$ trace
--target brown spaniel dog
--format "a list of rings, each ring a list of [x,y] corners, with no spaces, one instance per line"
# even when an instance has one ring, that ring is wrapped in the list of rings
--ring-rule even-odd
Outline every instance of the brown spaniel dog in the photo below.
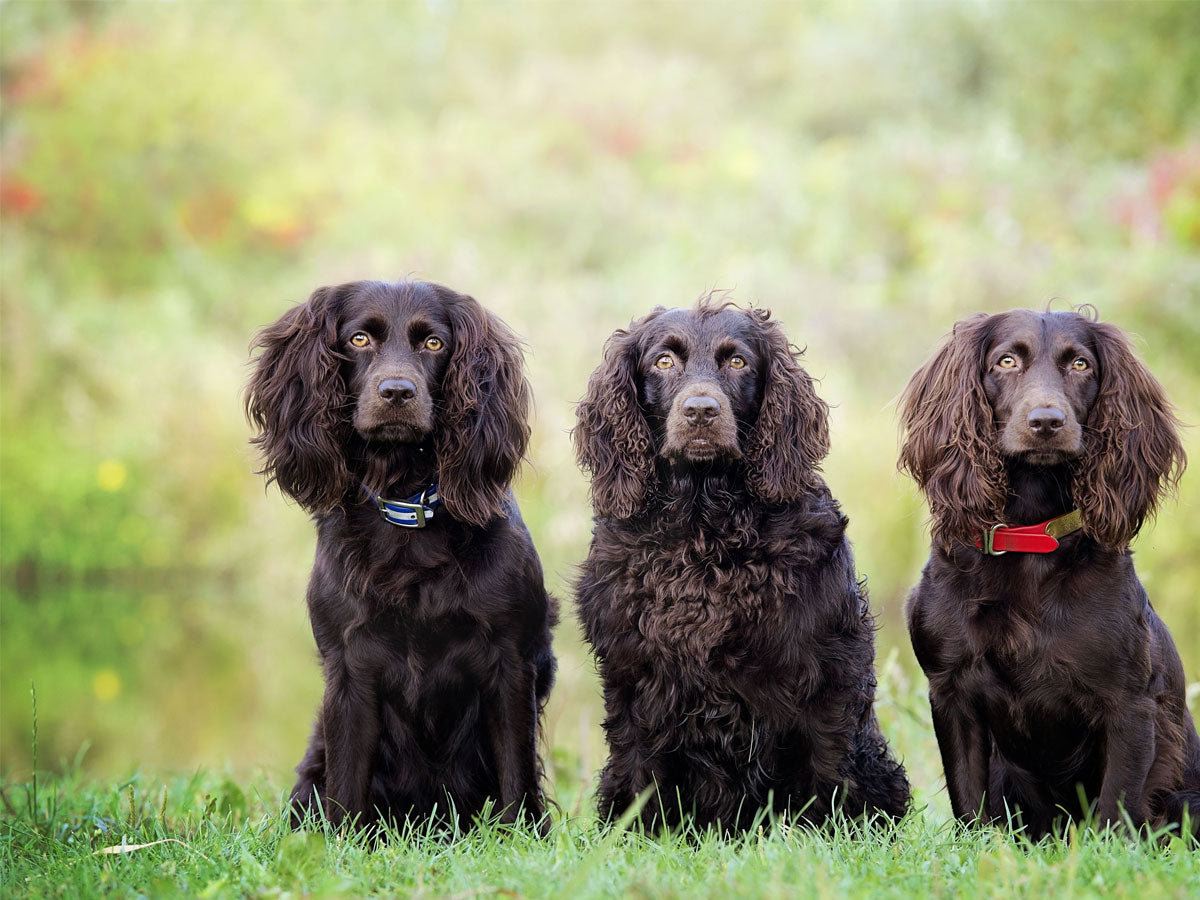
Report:
[[[259,354],[246,401],[269,478],[313,515],[319,536],[307,605],[325,677],[325,694],[292,797],[294,825],[322,812],[330,823],[356,819],[360,825],[437,815],[465,827],[490,804],[504,821],[544,819],[537,740],[539,716],[555,675],[550,636],[557,606],[545,589],[539,560],[508,486],[529,439],[528,396],[519,342],[508,328],[473,299],[435,284],[358,282],[320,289],[258,335]]]
[[[960,320],[946,344],[913,377],[902,396],[903,465],[924,491],[932,511],[934,548],[906,611],[914,650],[929,680],[931,706],[953,811],[963,821],[1013,821],[1034,839],[1054,831],[1066,819],[1095,818],[1101,826],[1121,821],[1122,810],[1134,827],[1179,822],[1188,808],[1193,827],[1200,826],[1200,740],[1185,701],[1185,678],[1178,652],[1135,574],[1129,544],[1166,489],[1178,481],[1185,462],[1174,416],[1159,384],[1134,355],[1122,331],[1076,313],[1017,311]]]
[[[580,464],[591,472],[596,519],[593,540],[578,583],[578,610],[603,679],[609,759],[599,783],[599,814],[615,819],[648,787],[653,793],[640,815],[644,826],[676,825],[686,817],[698,825],[744,830],[763,809],[816,823],[834,813],[903,816],[910,798],[904,768],[891,757],[874,715],[873,622],[845,532],[847,522],[817,471],[828,448],[827,409],[778,324],[763,310],[746,310],[706,298],[693,309],[658,309],[612,335],[580,405],[574,434]]]

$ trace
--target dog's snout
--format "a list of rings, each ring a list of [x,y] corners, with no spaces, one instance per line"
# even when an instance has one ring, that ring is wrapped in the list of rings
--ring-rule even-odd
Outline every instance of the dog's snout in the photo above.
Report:
[[[395,406],[402,406],[415,397],[416,393],[416,387],[412,381],[404,378],[389,378],[381,381],[378,387],[379,396],[386,402]]]
[[[1066,423],[1066,415],[1064,411],[1055,407],[1039,407],[1030,411],[1027,417],[1027,425],[1037,436],[1049,437],[1059,431]]]
[[[681,408],[685,419],[692,425],[699,425],[708,424],[720,414],[721,408],[719,401],[711,396],[700,395],[691,397],[684,401]]]

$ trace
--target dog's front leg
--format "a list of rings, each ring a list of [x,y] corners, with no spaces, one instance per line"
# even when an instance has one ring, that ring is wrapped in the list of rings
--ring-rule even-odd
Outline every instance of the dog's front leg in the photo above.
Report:
[[[1116,826],[1121,820],[1120,812],[1122,807],[1136,829],[1145,823],[1147,818],[1144,794],[1145,783],[1155,756],[1154,703],[1150,698],[1139,698],[1136,702],[1109,715],[1105,723],[1105,767],[1096,814],[1098,828]]]
[[[322,720],[322,713],[318,712],[317,720],[307,749],[303,758],[296,769],[298,778],[292,790],[288,805],[291,813],[291,823],[294,830],[304,826],[322,805],[322,798],[325,792],[325,761],[324,728]]]
[[[325,813],[330,823],[334,825],[364,817],[367,813],[370,780],[380,737],[380,723],[376,692],[375,673],[343,653],[328,654],[325,660],[326,685],[322,713],[326,759]]]
[[[954,814],[961,822],[970,823],[982,817],[987,820],[983,807],[991,749],[991,737],[986,727],[977,716],[935,698],[931,693],[930,699],[933,724],[943,763],[944,772]]]
[[[500,821],[510,824],[523,817],[537,824],[544,832],[546,824],[543,820],[538,779],[537,749],[537,722],[536,673],[532,665],[503,673],[497,696],[487,699],[485,717],[500,787]]]

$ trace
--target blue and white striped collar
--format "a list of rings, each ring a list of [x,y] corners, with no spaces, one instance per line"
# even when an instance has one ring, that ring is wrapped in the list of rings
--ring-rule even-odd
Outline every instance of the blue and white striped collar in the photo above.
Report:
[[[403,501],[385,499],[363,483],[363,490],[378,509],[383,519],[393,525],[401,527],[418,529],[426,526],[428,520],[434,516],[435,508],[441,504],[437,484],[433,484],[417,494]]]

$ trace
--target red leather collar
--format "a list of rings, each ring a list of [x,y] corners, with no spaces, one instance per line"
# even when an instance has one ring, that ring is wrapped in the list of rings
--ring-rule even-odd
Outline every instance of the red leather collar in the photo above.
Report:
[[[1059,539],[1081,528],[1082,524],[1080,511],[1076,508],[1070,512],[1035,525],[1012,527],[999,523],[984,531],[979,539],[975,540],[975,546],[988,555],[997,556],[1008,552],[1047,553],[1054,551],[1059,545]]]

